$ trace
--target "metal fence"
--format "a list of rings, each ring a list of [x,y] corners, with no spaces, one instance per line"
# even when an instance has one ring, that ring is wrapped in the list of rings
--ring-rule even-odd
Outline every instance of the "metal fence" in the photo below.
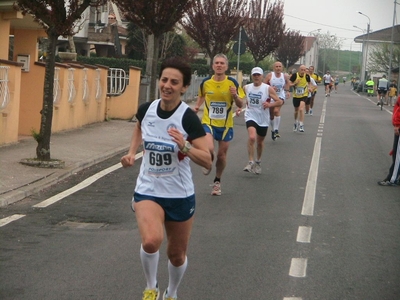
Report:
[[[110,68],[108,72],[107,91],[107,96],[119,96],[125,91],[129,78],[123,69]],[[194,72],[191,79],[191,84],[186,92],[182,98],[183,101],[188,102],[195,101],[197,98],[199,86],[202,81],[206,76],[199,76]],[[144,102],[152,100],[148,99],[149,89],[149,80],[146,76],[142,76],[142,85],[146,87],[143,91],[147,94],[146,97],[142,97]],[[155,93],[159,96],[158,86],[157,84]]]
[[[195,101],[197,98],[198,94],[198,90],[200,85],[202,81],[206,76],[199,76],[195,73],[193,74],[192,75],[191,84],[186,92],[183,96],[183,101],[188,102]]]
[[[109,68],[108,72],[107,83],[107,95],[110,96],[118,96],[122,94],[125,90],[128,82],[129,81],[129,77],[123,69],[115,68]]]
[[[6,108],[10,100],[9,84],[8,73],[10,68],[6,66],[0,66],[0,110],[2,110]]]

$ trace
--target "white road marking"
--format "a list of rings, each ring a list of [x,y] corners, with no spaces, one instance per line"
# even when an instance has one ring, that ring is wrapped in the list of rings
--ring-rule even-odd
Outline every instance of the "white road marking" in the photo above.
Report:
[[[312,159],[309,172],[305,193],[302,210],[302,215],[312,216],[314,214],[315,194],[317,181],[321,147],[322,134],[321,130],[318,130],[317,136],[314,147]],[[325,97],[322,111],[319,128],[323,127],[325,119],[326,111],[326,104],[327,102]]]
[[[284,297],[283,300],[302,300],[302,298],[298,297]]]
[[[25,217],[25,215],[21,214],[14,214],[14,215],[1,219],[0,220],[0,227],[4,226],[8,224],[21,218]]]
[[[318,174],[319,161],[320,157],[321,145],[321,137],[317,137],[315,143],[313,155],[310,167],[307,183],[305,193],[302,210],[301,214],[304,215],[312,216],[314,212],[315,196],[316,186]]]
[[[110,167],[97,173],[90,177],[73,187],[60,193],[53,196],[33,206],[33,207],[38,208],[44,208],[59,201],[68,196],[80,190],[85,188],[106,175],[122,167],[123,166],[119,163],[112,166]],[[136,154],[135,159],[137,159],[143,156],[143,152]]]
[[[302,243],[310,243],[311,239],[312,227],[306,226],[299,226],[298,231],[297,237],[296,241]]]
[[[306,276],[307,262],[307,258],[292,258],[291,263],[290,269],[289,271],[289,275],[293,277],[304,277]]]

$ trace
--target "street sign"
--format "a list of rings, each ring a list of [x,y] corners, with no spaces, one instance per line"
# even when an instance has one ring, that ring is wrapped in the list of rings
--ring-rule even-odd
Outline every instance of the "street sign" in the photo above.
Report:
[[[232,49],[235,54],[238,55],[243,55],[245,53],[246,49],[246,44],[242,41],[240,44],[240,53],[238,53],[239,51],[239,42],[235,42],[235,44],[234,44]]]
[[[240,27],[240,34],[239,34],[232,40],[237,41],[239,41],[239,37],[241,41],[244,42],[248,41],[249,39],[247,34],[243,27]]]

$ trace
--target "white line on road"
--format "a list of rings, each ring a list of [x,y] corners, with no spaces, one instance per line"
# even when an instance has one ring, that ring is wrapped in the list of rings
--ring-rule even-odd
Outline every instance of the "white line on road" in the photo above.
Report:
[[[307,182],[303,204],[302,211],[302,215],[312,216],[314,212],[315,196],[319,165],[321,146],[322,134],[319,129],[316,139],[311,163]],[[321,116],[319,128],[323,126],[325,118],[326,110],[326,104],[327,102],[326,97],[323,104],[323,108]]]
[[[318,175],[318,171],[320,155],[321,145],[321,137],[317,137],[315,143],[313,155],[309,172],[305,193],[302,210],[301,214],[304,215],[312,216],[314,212],[315,195],[317,179]]]
[[[292,258],[291,263],[290,269],[289,271],[289,275],[293,277],[304,277],[306,276],[307,262],[307,258]]]
[[[284,297],[283,300],[302,300],[302,298],[298,297]]]
[[[38,208],[44,208],[59,201],[68,196],[90,185],[99,179],[112,172],[122,167],[123,166],[119,163],[93,175],[75,186],[71,188],[53,196],[33,206],[33,207]],[[136,154],[135,159],[137,159],[143,156],[143,152]]]
[[[310,243],[311,239],[312,227],[306,226],[299,226],[298,231],[297,237],[296,241],[298,242],[305,243]]]
[[[14,215],[1,219],[0,220],[0,227],[4,226],[8,224],[21,218],[25,217],[25,215],[19,214],[14,214]]]

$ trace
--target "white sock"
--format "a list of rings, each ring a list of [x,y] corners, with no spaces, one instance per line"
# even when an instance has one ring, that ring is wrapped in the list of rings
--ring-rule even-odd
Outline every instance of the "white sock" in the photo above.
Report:
[[[159,256],[159,251],[158,251],[154,253],[149,253],[145,252],[142,245],[141,244],[140,255],[143,269],[147,283],[147,288],[152,289],[156,288],[157,282],[157,275]]]
[[[173,266],[169,260],[168,262],[169,282],[167,290],[168,296],[169,297],[177,297],[177,290],[185,272],[187,267],[188,261],[187,257],[185,257],[185,261],[184,264],[178,267]]]
[[[274,126],[275,124],[274,130],[279,130],[280,123],[281,119],[281,116],[275,116],[275,117],[274,121],[275,119]]]
[[[270,119],[270,128],[272,128],[273,130],[274,126],[274,119]]]

